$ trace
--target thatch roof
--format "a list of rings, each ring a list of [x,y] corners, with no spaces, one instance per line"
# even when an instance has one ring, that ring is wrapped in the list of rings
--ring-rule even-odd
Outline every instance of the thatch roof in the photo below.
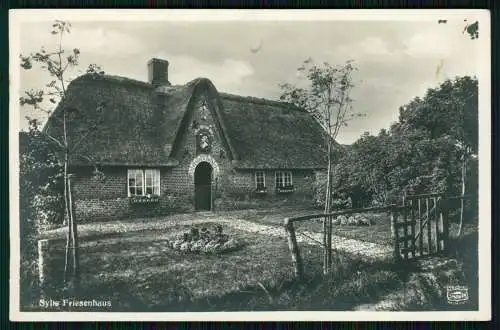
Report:
[[[325,167],[324,135],[322,129],[309,114],[285,103],[248,97],[244,97],[220,93],[224,116],[228,125],[228,133],[235,148],[240,156],[238,168],[320,168]]]
[[[286,103],[219,93],[208,79],[198,78],[185,85],[155,88],[151,84],[121,77],[104,75],[104,76],[84,75],[71,82],[67,91],[67,96],[52,115],[44,129],[49,135],[62,136],[62,107],[66,107],[71,114],[68,120],[68,135],[72,144],[78,147],[71,159],[74,165],[92,163],[107,165],[176,166],[178,162],[175,151],[189,118],[188,114],[195,94],[208,92],[215,101],[217,120],[226,146],[235,167],[240,168],[324,168],[323,131],[310,115]],[[87,135],[88,127],[92,127],[91,133]]]

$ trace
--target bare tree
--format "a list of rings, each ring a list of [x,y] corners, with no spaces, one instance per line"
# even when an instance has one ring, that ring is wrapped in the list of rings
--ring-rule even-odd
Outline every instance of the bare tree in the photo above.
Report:
[[[280,85],[282,92],[280,99],[293,104],[305,110],[311,114],[326,132],[325,136],[327,171],[325,199],[325,205],[324,209],[325,215],[331,212],[333,159],[335,141],[341,128],[347,126],[347,122],[353,118],[362,115],[353,111],[350,93],[353,87],[353,74],[357,69],[352,60],[348,61],[341,65],[332,65],[326,62],[317,65],[310,57],[297,70],[305,74],[306,87],[299,87],[286,83]],[[324,258],[324,273],[328,273],[331,267],[332,259],[331,251],[332,247],[332,220],[325,216],[323,223],[323,244],[325,248]]]
[[[64,282],[68,284],[68,270],[70,265],[69,250],[73,251],[71,260],[73,285],[79,285],[79,264],[77,224],[73,205],[74,201],[72,197],[70,167],[70,156],[80,157],[92,161],[90,157],[73,153],[77,145],[86,138],[100,124],[100,118],[96,118],[88,127],[87,131],[80,135],[79,140],[69,139],[68,134],[68,125],[70,118],[77,113],[79,109],[69,109],[63,104],[67,94],[67,87],[70,81],[68,77],[69,70],[79,65],[80,51],[77,47],[69,52],[63,49],[63,37],[71,32],[71,22],[56,20],[52,25],[51,34],[58,39],[56,49],[48,51],[43,45],[39,51],[26,56],[20,55],[21,67],[26,70],[32,69],[34,63],[38,64],[41,70],[49,74],[50,80],[43,88],[26,90],[20,98],[20,104],[32,107],[36,110],[50,116],[54,107],[59,103],[63,116],[51,117],[62,126],[62,135],[51,135],[48,130],[43,130],[42,134],[56,147],[57,153],[63,166],[64,194],[65,209],[64,222],[68,227],[65,256]],[[99,75],[104,73],[98,65],[92,64],[86,70],[86,74]],[[96,168],[94,173],[102,175]],[[48,98],[48,102],[44,101]]]

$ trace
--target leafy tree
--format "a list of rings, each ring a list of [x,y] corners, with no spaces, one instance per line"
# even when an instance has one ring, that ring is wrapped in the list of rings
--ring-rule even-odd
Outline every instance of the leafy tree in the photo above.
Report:
[[[29,120],[29,132],[20,132],[19,136],[20,156],[20,203],[19,207],[20,217],[20,239],[21,265],[20,269],[21,293],[21,305],[26,306],[37,302],[38,298],[37,293],[38,281],[37,271],[38,267],[37,258],[37,240],[39,226],[42,218],[46,218],[49,223],[60,223],[64,209],[64,201],[60,193],[62,180],[62,167],[57,158],[52,151],[50,144],[39,132],[37,119]]]
[[[365,133],[354,143],[347,147],[335,168],[334,188],[337,192],[350,197],[353,205],[364,206],[368,200],[375,204],[387,204],[399,202],[403,194],[444,193],[456,195],[466,193],[465,186],[471,191],[477,191],[478,110],[477,105],[477,79],[469,77],[459,77],[444,82],[437,88],[429,89],[423,98],[417,97],[401,108],[398,122],[392,124],[389,130],[383,130],[376,136]],[[463,222],[465,206],[462,198],[459,223]],[[469,208],[476,207],[470,204]]]
[[[313,116],[325,131],[326,159],[327,171],[325,201],[325,214],[331,213],[332,189],[332,175],[335,140],[341,128],[347,125],[347,121],[357,115],[352,110],[352,101],[350,94],[353,87],[353,73],[358,69],[351,60],[341,65],[332,65],[328,63],[317,64],[309,57],[297,71],[305,73],[307,87],[302,88],[288,83],[280,85],[282,91],[281,100],[291,103],[308,112]],[[324,229],[323,242],[325,247],[324,262],[324,272],[328,273],[330,269],[332,260],[331,253],[332,220],[327,223],[326,216],[323,225]]]
[[[447,80],[437,88],[428,90],[424,100],[416,99],[400,112],[400,121],[403,126],[428,132],[433,139],[441,138],[449,141],[460,157],[461,169],[460,173],[461,183],[461,193],[463,197],[466,193],[467,171],[468,164],[471,159],[477,157],[478,149],[478,80],[464,75],[453,80]],[[464,212],[464,201],[462,198],[461,207],[459,234],[460,234],[463,222]]]
[[[63,104],[67,93],[67,87],[70,81],[68,77],[69,70],[79,66],[80,50],[76,48],[70,51],[63,49],[63,37],[71,33],[71,22],[56,20],[52,25],[51,33],[57,40],[57,47],[53,50],[47,50],[42,46],[39,52],[32,53],[27,56],[20,54],[21,67],[26,70],[31,70],[34,64],[38,64],[43,72],[48,73],[50,81],[43,88],[27,90],[20,98],[20,104],[29,106],[48,115],[52,114],[52,107],[58,104]],[[64,277],[67,282],[68,269],[70,264],[69,251],[72,251],[72,269],[73,285],[79,285],[79,266],[77,225],[72,200],[70,181],[70,157],[74,146],[87,137],[99,125],[99,119],[95,119],[94,123],[90,124],[88,132],[82,132],[80,140],[69,140],[67,128],[69,121],[78,115],[79,109],[70,109],[65,106],[61,106],[62,116],[53,119],[59,120],[63,128],[63,136],[53,136],[46,130],[42,130],[41,134],[52,143],[53,148],[57,148],[57,154],[63,167],[64,219],[68,226],[66,248]],[[103,73],[98,65],[92,64],[86,70],[86,74],[98,75]],[[77,155],[89,159],[86,155]]]

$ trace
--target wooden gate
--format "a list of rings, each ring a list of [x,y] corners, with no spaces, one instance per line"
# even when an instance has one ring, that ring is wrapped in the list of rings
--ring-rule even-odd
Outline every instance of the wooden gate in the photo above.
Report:
[[[406,260],[424,256],[440,254],[446,251],[448,245],[449,233],[448,211],[446,207],[446,198],[439,194],[426,194],[420,195],[408,196],[404,198],[401,217],[397,217],[394,226],[394,237],[396,246],[395,249],[400,252],[398,256]]]

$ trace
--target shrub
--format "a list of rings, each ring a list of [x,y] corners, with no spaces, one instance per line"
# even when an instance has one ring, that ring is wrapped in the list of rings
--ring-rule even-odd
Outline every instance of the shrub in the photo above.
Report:
[[[41,225],[48,224],[59,224],[63,223],[64,211],[64,200],[63,196],[59,194],[54,194],[48,195],[36,194],[33,199],[34,215]]]
[[[326,187],[327,183],[326,180],[326,176],[318,175],[316,180],[313,184],[313,198],[315,206],[323,208],[325,205]],[[349,196],[344,195],[334,191],[332,195],[331,204],[332,209],[344,209],[352,207],[352,202]]]
[[[61,196],[62,186],[62,169],[55,154],[51,149],[48,141],[42,137],[38,129],[36,121],[30,121],[30,132],[20,132],[19,137],[20,170],[19,174],[20,186],[19,197],[21,264],[20,270],[21,300],[21,306],[28,306],[36,303],[37,287],[37,252],[38,230],[40,225],[46,223],[58,223],[62,222],[64,203]]]

